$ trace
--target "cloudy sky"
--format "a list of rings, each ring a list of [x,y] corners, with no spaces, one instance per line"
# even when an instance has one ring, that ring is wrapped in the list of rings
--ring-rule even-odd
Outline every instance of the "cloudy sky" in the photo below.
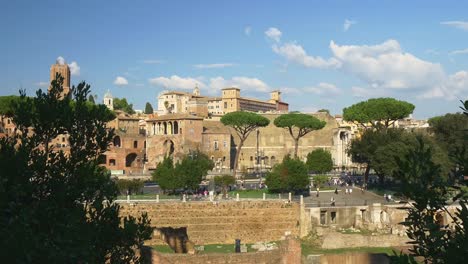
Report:
[[[416,104],[415,117],[425,118],[459,110],[459,100],[468,98],[468,4],[460,1],[360,1],[179,1],[6,1],[0,10],[0,95],[18,94],[18,89],[23,88],[31,95],[39,88],[47,87],[50,66],[60,56],[71,67],[73,85],[84,80],[92,85],[92,91],[100,101],[108,89],[116,97],[126,97],[140,110],[148,100],[155,106],[157,94],[165,90],[180,90],[191,91],[196,84],[204,95],[219,95],[222,88],[233,86],[241,88],[243,96],[267,99],[269,91],[279,89],[283,92],[283,99],[290,104],[290,109],[308,112],[323,108],[330,109],[333,114],[340,114],[344,107],[369,98],[387,96],[402,99]]]

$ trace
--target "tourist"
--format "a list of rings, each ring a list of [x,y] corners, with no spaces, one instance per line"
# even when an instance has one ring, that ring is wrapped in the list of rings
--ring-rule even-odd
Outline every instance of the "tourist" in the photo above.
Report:
[[[318,186],[316,189],[316,197],[319,197],[319,192],[320,188]]]
[[[352,194],[352,187],[350,187],[349,190],[349,194]]]
[[[338,188],[335,188],[335,194],[339,195],[338,194]]]
[[[346,186],[345,190],[345,194],[348,194],[348,188]]]
[[[333,196],[331,198],[331,206],[335,206],[335,200]]]

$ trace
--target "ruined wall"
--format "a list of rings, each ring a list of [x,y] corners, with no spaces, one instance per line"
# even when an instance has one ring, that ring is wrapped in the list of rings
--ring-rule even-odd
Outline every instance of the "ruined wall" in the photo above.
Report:
[[[209,202],[165,203],[150,203],[130,204],[122,203],[121,214],[137,216],[143,212],[147,212],[153,227],[187,227],[188,239],[197,245],[223,243],[221,244],[234,243],[236,239],[241,239],[241,243],[252,243],[260,241],[273,241],[280,240],[285,234],[285,232],[290,232],[294,236],[298,236],[300,229],[300,209],[297,203],[286,204],[280,201],[237,201],[214,204]],[[155,237],[147,244],[165,244],[162,240]]]
[[[196,264],[200,263],[223,264],[243,264],[247,263],[264,264],[274,263],[293,264],[297,264],[301,263],[301,247],[299,241],[292,239],[286,239],[280,244],[278,249],[260,252],[236,253],[230,253],[224,254],[220,253],[188,255],[189,254],[164,254],[153,251],[151,253],[151,263],[156,264],[163,264],[167,263],[176,264]]]

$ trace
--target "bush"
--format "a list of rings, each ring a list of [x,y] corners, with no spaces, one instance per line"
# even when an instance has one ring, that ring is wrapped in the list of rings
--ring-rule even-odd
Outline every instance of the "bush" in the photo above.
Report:
[[[117,182],[117,186],[120,193],[121,194],[126,195],[128,190],[128,194],[140,194],[143,192],[144,182],[137,179],[138,180],[132,180],[118,179]]]
[[[265,182],[271,192],[292,192],[296,193],[306,189],[309,184],[309,179],[307,166],[300,160],[296,158],[292,159],[289,155],[284,158],[282,163],[275,165],[271,172],[267,174]]]

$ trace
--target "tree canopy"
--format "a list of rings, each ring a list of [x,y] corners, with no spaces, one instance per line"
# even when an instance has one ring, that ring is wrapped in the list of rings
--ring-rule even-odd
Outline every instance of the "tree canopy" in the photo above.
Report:
[[[236,174],[239,156],[244,142],[247,138],[251,132],[260,127],[264,127],[268,125],[270,121],[267,118],[255,113],[240,111],[225,114],[221,119],[221,121],[224,125],[232,127],[236,132],[239,137],[240,141],[237,147],[234,163],[234,177],[236,177]]]
[[[320,148],[314,150],[307,155],[307,159],[306,164],[309,170],[313,171],[320,174],[326,173],[332,170],[333,168],[333,160],[330,152],[327,150]]]
[[[4,114],[3,115],[7,114],[11,112],[11,108],[14,102],[17,102],[20,98],[20,97],[15,95],[11,95],[9,96],[0,96],[0,114]]]
[[[326,121],[322,121],[315,117],[307,114],[297,113],[289,113],[287,114],[281,115],[274,120],[275,126],[283,128],[286,128],[293,139],[295,143],[294,157],[297,157],[299,139],[312,131],[321,129],[326,126]]]
[[[174,164],[172,157],[167,157],[160,163],[152,174],[153,180],[155,180],[163,190],[174,193],[176,189],[187,189],[196,190],[203,178],[207,173],[210,170],[214,167],[214,162],[204,154],[199,152],[197,152],[184,156],[180,162]]]
[[[0,229],[0,257],[4,262],[37,263],[122,263],[139,262],[134,250],[143,245],[143,241],[150,238],[152,230],[145,214],[138,219],[119,216],[120,207],[115,201],[118,191],[117,186],[106,169],[98,165],[97,158],[105,152],[113,135],[113,130],[106,129],[106,123],[113,118],[113,114],[103,105],[92,105],[86,102],[91,87],[83,82],[73,89],[73,101],[68,97],[58,99],[62,91],[63,77],[58,77],[52,83],[50,93],[45,93],[39,90],[34,98],[26,97],[24,91],[20,92],[21,96],[13,105],[10,115],[20,133],[0,139]],[[51,145],[52,139],[67,133],[68,146],[67,153]]]
[[[114,98],[113,100],[113,104],[114,110],[120,110],[125,112],[126,113],[130,114],[134,114],[135,112],[133,108],[133,104],[130,104],[128,103],[126,98],[118,99],[120,98]]]
[[[145,114],[153,114],[154,112],[152,105],[148,102],[147,102],[145,106]]]
[[[288,154],[280,164],[275,165],[271,171],[267,174],[265,182],[269,190],[273,192],[299,192],[306,189],[310,183],[309,179],[307,166],[300,160],[296,158],[291,158]]]
[[[395,121],[409,116],[413,111],[415,107],[413,104],[403,101],[397,100],[393,98],[374,98],[366,101],[360,102],[349,107],[343,109],[343,116],[344,120],[358,123],[365,127],[369,125],[375,128],[383,127],[387,128],[392,125]]]

